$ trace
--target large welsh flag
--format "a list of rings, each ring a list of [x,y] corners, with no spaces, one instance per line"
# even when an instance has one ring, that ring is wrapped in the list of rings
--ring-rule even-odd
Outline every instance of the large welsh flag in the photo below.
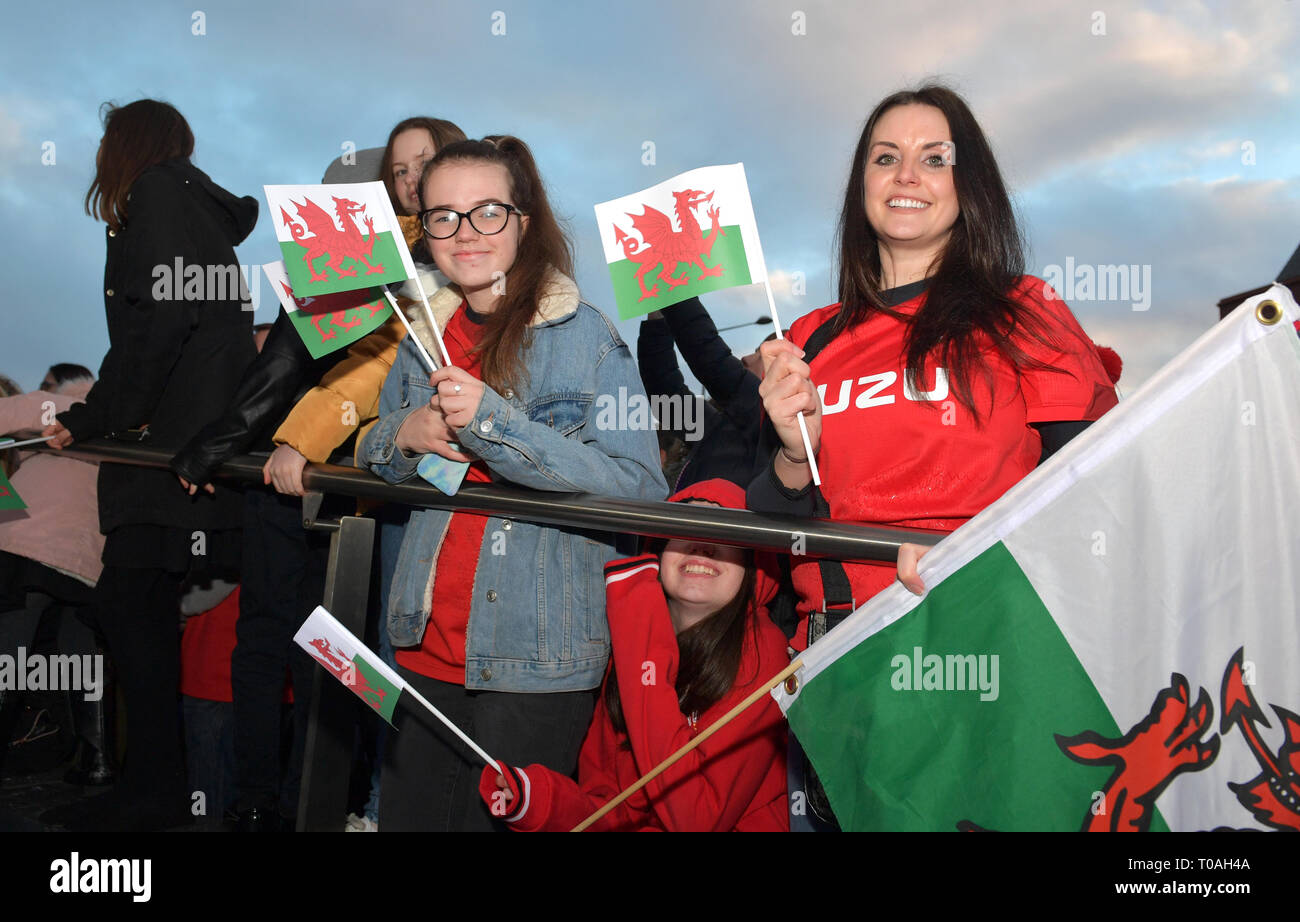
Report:
[[[376,181],[367,183],[263,186],[283,259],[294,296],[303,298],[373,287],[414,277],[415,268],[383,183]]]
[[[707,292],[765,281],[767,275],[742,163],[693,169],[639,192],[595,205],[596,217],[621,319],[637,317]]]
[[[369,288],[301,298],[295,297],[283,262],[277,261],[263,265],[264,272],[296,330],[314,359],[350,345],[384,324],[393,313],[382,288]]]
[[[322,606],[317,606],[294,636],[294,641],[330,673],[391,724],[398,698],[407,688],[407,683]]]
[[[974,519],[937,545],[921,563],[928,593],[920,600],[896,583],[807,650],[792,687],[774,692],[819,774],[842,826],[860,830],[1199,830],[1240,828],[1300,830],[1300,554],[1296,538],[1300,501],[1300,315],[1287,289],[1275,285],[1219,323],[1138,391]]]

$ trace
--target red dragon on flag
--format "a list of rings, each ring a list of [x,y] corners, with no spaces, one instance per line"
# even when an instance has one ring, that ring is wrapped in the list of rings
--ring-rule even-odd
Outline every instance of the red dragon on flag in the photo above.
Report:
[[[1274,753],[1261,737],[1257,726],[1271,727],[1243,675],[1244,648],[1239,648],[1230,660],[1223,679],[1220,698],[1222,713],[1219,732],[1204,740],[1199,739],[1213,724],[1213,702],[1203,687],[1192,705],[1187,678],[1175,672],[1169,685],[1158,693],[1148,715],[1119,739],[1107,739],[1091,729],[1070,737],[1056,734],[1057,744],[1068,757],[1083,764],[1112,766],[1114,770],[1101,791],[1102,801],[1093,805],[1085,816],[1081,831],[1149,831],[1156,799],[1180,773],[1205,770],[1219,754],[1221,738],[1236,726],[1262,771],[1245,783],[1227,782],[1240,803],[1261,823],[1278,831],[1300,831],[1300,716],[1277,705],[1272,705],[1284,732],[1282,743]],[[957,825],[961,831],[983,831],[983,827],[964,819]]]
[[[368,258],[372,253],[375,240],[374,219],[365,215],[365,206],[345,198],[331,196],[335,204],[336,221],[320,206],[307,197],[302,203],[292,202],[302,224],[296,223],[282,206],[281,211],[283,224],[289,228],[294,240],[306,250],[302,258],[311,273],[311,281],[322,281],[328,278],[328,272],[317,273],[312,262],[326,253],[332,257],[326,264],[326,269],[333,269],[339,278],[357,276],[356,268],[344,270],[340,265],[344,259],[358,260],[368,267],[367,275],[385,272],[382,265],[372,265]],[[355,220],[355,215],[363,215],[369,237],[363,235]]]
[[[379,301],[341,310],[330,310],[328,306],[330,299],[338,301],[341,295],[326,295],[295,300],[301,310],[310,316],[311,322],[319,334],[321,343],[332,339],[337,335],[335,327],[346,331],[358,326],[382,311],[385,306]],[[281,282],[281,286],[290,299],[295,299],[292,290],[287,283]],[[308,310],[309,305],[318,300],[324,301],[326,305],[316,310]],[[321,327],[323,319],[331,328],[327,330]],[[370,313],[368,317],[362,315],[362,311],[368,309]],[[341,293],[345,299],[350,293]],[[351,314],[351,320],[346,319]]]
[[[705,266],[704,259],[710,255],[717,237],[725,234],[719,223],[719,209],[715,204],[706,211],[712,222],[709,235],[705,236],[693,210],[712,199],[714,193],[687,189],[672,192],[675,201],[674,212],[681,230],[675,230],[673,222],[666,214],[644,203],[643,213],[638,215],[627,213],[632,220],[633,228],[643,237],[644,245],[638,248],[635,240],[623,229],[615,226],[615,238],[622,246],[626,257],[640,266],[635,274],[642,293],[639,301],[659,296],[657,281],[651,289],[646,288],[644,277],[657,266],[663,266],[658,275],[671,289],[689,283],[690,279],[685,275],[675,277],[673,273],[679,264],[695,265],[702,271],[697,280],[713,276],[721,276],[725,267],[721,264],[711,267]]]
[[[365,676],[343,652],[332,646],[326,638],[314,638],[310,644],[317,652],[312,654],[313,658],[376,710],[380,710],[386,690],[372,687]]]

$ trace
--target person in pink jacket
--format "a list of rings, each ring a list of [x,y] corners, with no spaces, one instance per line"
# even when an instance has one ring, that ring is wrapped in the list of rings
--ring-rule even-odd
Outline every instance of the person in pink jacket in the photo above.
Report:
[[[93,587],[99,579],[104,539],[99,530],[95,464],[45,452],[24,452],[17,472],[10,478],[12,487],[28,506],[25,510],[0,514],[0,550],[37,562]],[[61,374],[62,365],[56,365],[47,374],[40,391],[0,398],[0,433],[35,435],[53,420],[55,414],[83,401],[94,380],[86,368],[81,376]]]

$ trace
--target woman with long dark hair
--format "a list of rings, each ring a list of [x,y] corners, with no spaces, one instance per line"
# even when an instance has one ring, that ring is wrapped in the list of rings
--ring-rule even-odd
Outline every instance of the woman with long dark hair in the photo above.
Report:
[[[254,198],[232,196],[191,163],[195,139],[183,115],[165,102],[140,100],[121,107],[107,106],[95,175],[85,200],[87,213],[107,224],[104,294],[110,345],[97,381],[82,403],[64,411],[46,431],[55,447],[111,433],[174,452],[226,406],[254,352],[250,318],[234,247],[250,233],[258,214]],[[178,719],[178,593],[183,580],[237,571],[241,517],[239,493],[223,488],[193,497],[178,491],[168,472],[103,462],[98,481],[100,528],[106,538],[94,609],[115,662],[127,713],[127,753],[121,780],[112,794],[50,814],[49,820],[80,828],[155,829],[192,819],[182,760]]]
[[[762,346],[765,374],[760,390],[768,422],[768,466],[750,485],[746,501],[756,510],[823,516],[835,520],[951,531],[989,505],[1049,455],[1116,403],[1115,390],[1095,348],[1060,297],[1042,280],[1025,275],[1021,239],[1000,171],[979,125],[960,95],[933,83],[882,99],[868,118],[853,156],[839,226],[839,302],[794,322],[787,339]],[[791,645],[801,651],[898,577],[912,592],[924,591],[916,569],[924,548],[905,543],[895,564],[792,560],[798,619]],[[791,747],[791,791],[804,791],[809,809],[799,828],[835,823],[823,794],[795,745]],[[814,488],[797,417],[801,411],[823,480]]]
[[[580,300],[572,276],[571,247],[552,211],[530,150],[520,139],[506,136],[450,144],[430,159],[420,185],[421,223],[431,255],[451,283],[429,300],[453,363],[430,375],[408,335],[380,396],[380,420],[361,443],[358,460],[392,483],[411,479],[424,455],[468,464],[468,482],[504,481],[545,490],[660,500],[666,493],[652,430],[600,426],[596,414],[598,396],[643,393],[630,351],[603,314]],[[414,510],[406,527],[389,601],[387,624],[400,674],[489,751],[516,763],[540,762],[571,773],[609,654],[600,569],[615,556],[616,535],[435,510]],[[476,758],[423,711],[399,706],[384,762],[380,828],[385,831],[412,829],[494,829],[498,824],[475,795]],[[421,316],[411,327],[432,356],[441,353]]]
[[[704,542],[675,539],[660,544],[660,551],[610,563],[605,572],[613,661],[580,756],[577,781],[546,766],[484,768],[479,791],[489,809],[519,831],[562,831],[571,829],[741,702],[788,663],[785,637],[770,621],[763,606],[775,594],[776,581],[769,562],[756,566],[753,552]],[[784,721],[773,699],[765,696],[589,828],[598,831],[787,831]],[[703,502],[727,508],[744,508],[744,491],[728,481],[714,479],[699,482],[672,496],[671,502]]]
[[[748,488],[751,509],[824,515],[833,519],[951,531],[983,509],[1063,443],[1116,403],[1114,388],[1094,347],[1062,300],[1044,281],[1024,274],[1022,244],[1006,189],[985,136],[962,98],[946,87],[929,85],[883,99],[868,118],[852,161],[839,227],[839,301],[793,323],[788,339],[764,344],[765,377],[760,390],[774,437],[768,468]],[[893,565],[861,563],[836,568],[797,558],[793,569],[801,619],[792,645],[800,649],[896,578]],[[797,417],[803,411],[823,481],[820,491],[813,488]],[[916,549],[912,546],[901,575],[914,588]]]

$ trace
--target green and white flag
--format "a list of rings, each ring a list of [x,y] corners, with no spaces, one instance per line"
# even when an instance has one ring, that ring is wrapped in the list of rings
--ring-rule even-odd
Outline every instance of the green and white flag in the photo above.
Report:
[[[390,723],[399,697],[409,687],[403,679],[321,606],[317,606],[294,636],[294,641],[322,666]]]
[[[301,185],[265,185],[264,189],[291,288],[298,299],[373,287],[412,278],[416,270],[382,181],[364,183]]]
[[[350,345],[384,324],[392,314],[392,308],[385,297],[382,288],[361,289],[298,299],[294,294],[282,261],[264,264],[263,271],[295,328],[314,359]]]
[[[1295,530],[1300,507],[1300,315],[1287,289],[1277,285],[1221,321],[1128,399],[927,555],[920,570],[929,592],[919,599],[895,583],[805,652],[796,683],[773,692],[811,759],[843,827],[858,830],[1206,830],[1218,828],[1300,829],[1300,564]]]
[[[322,606],[317,606],[294,636],[294,641],[321,665],[370,706],[391,725],[397,702],[402,693],[407,693],[441,722],[487,764],[501,772],[501,766],[487,753],[358,639]]]
[[[621,320],[637,317],[707,292],[766,281],[766,270],[742,163],[694,169],[634,194],[595,205],[596,217]]]
[[[3,470],[0,468],[0,511],[11,510],[19,510],[27,508],[26,504],[13,488]],[[0,449],[6,447],[0,444]]]

